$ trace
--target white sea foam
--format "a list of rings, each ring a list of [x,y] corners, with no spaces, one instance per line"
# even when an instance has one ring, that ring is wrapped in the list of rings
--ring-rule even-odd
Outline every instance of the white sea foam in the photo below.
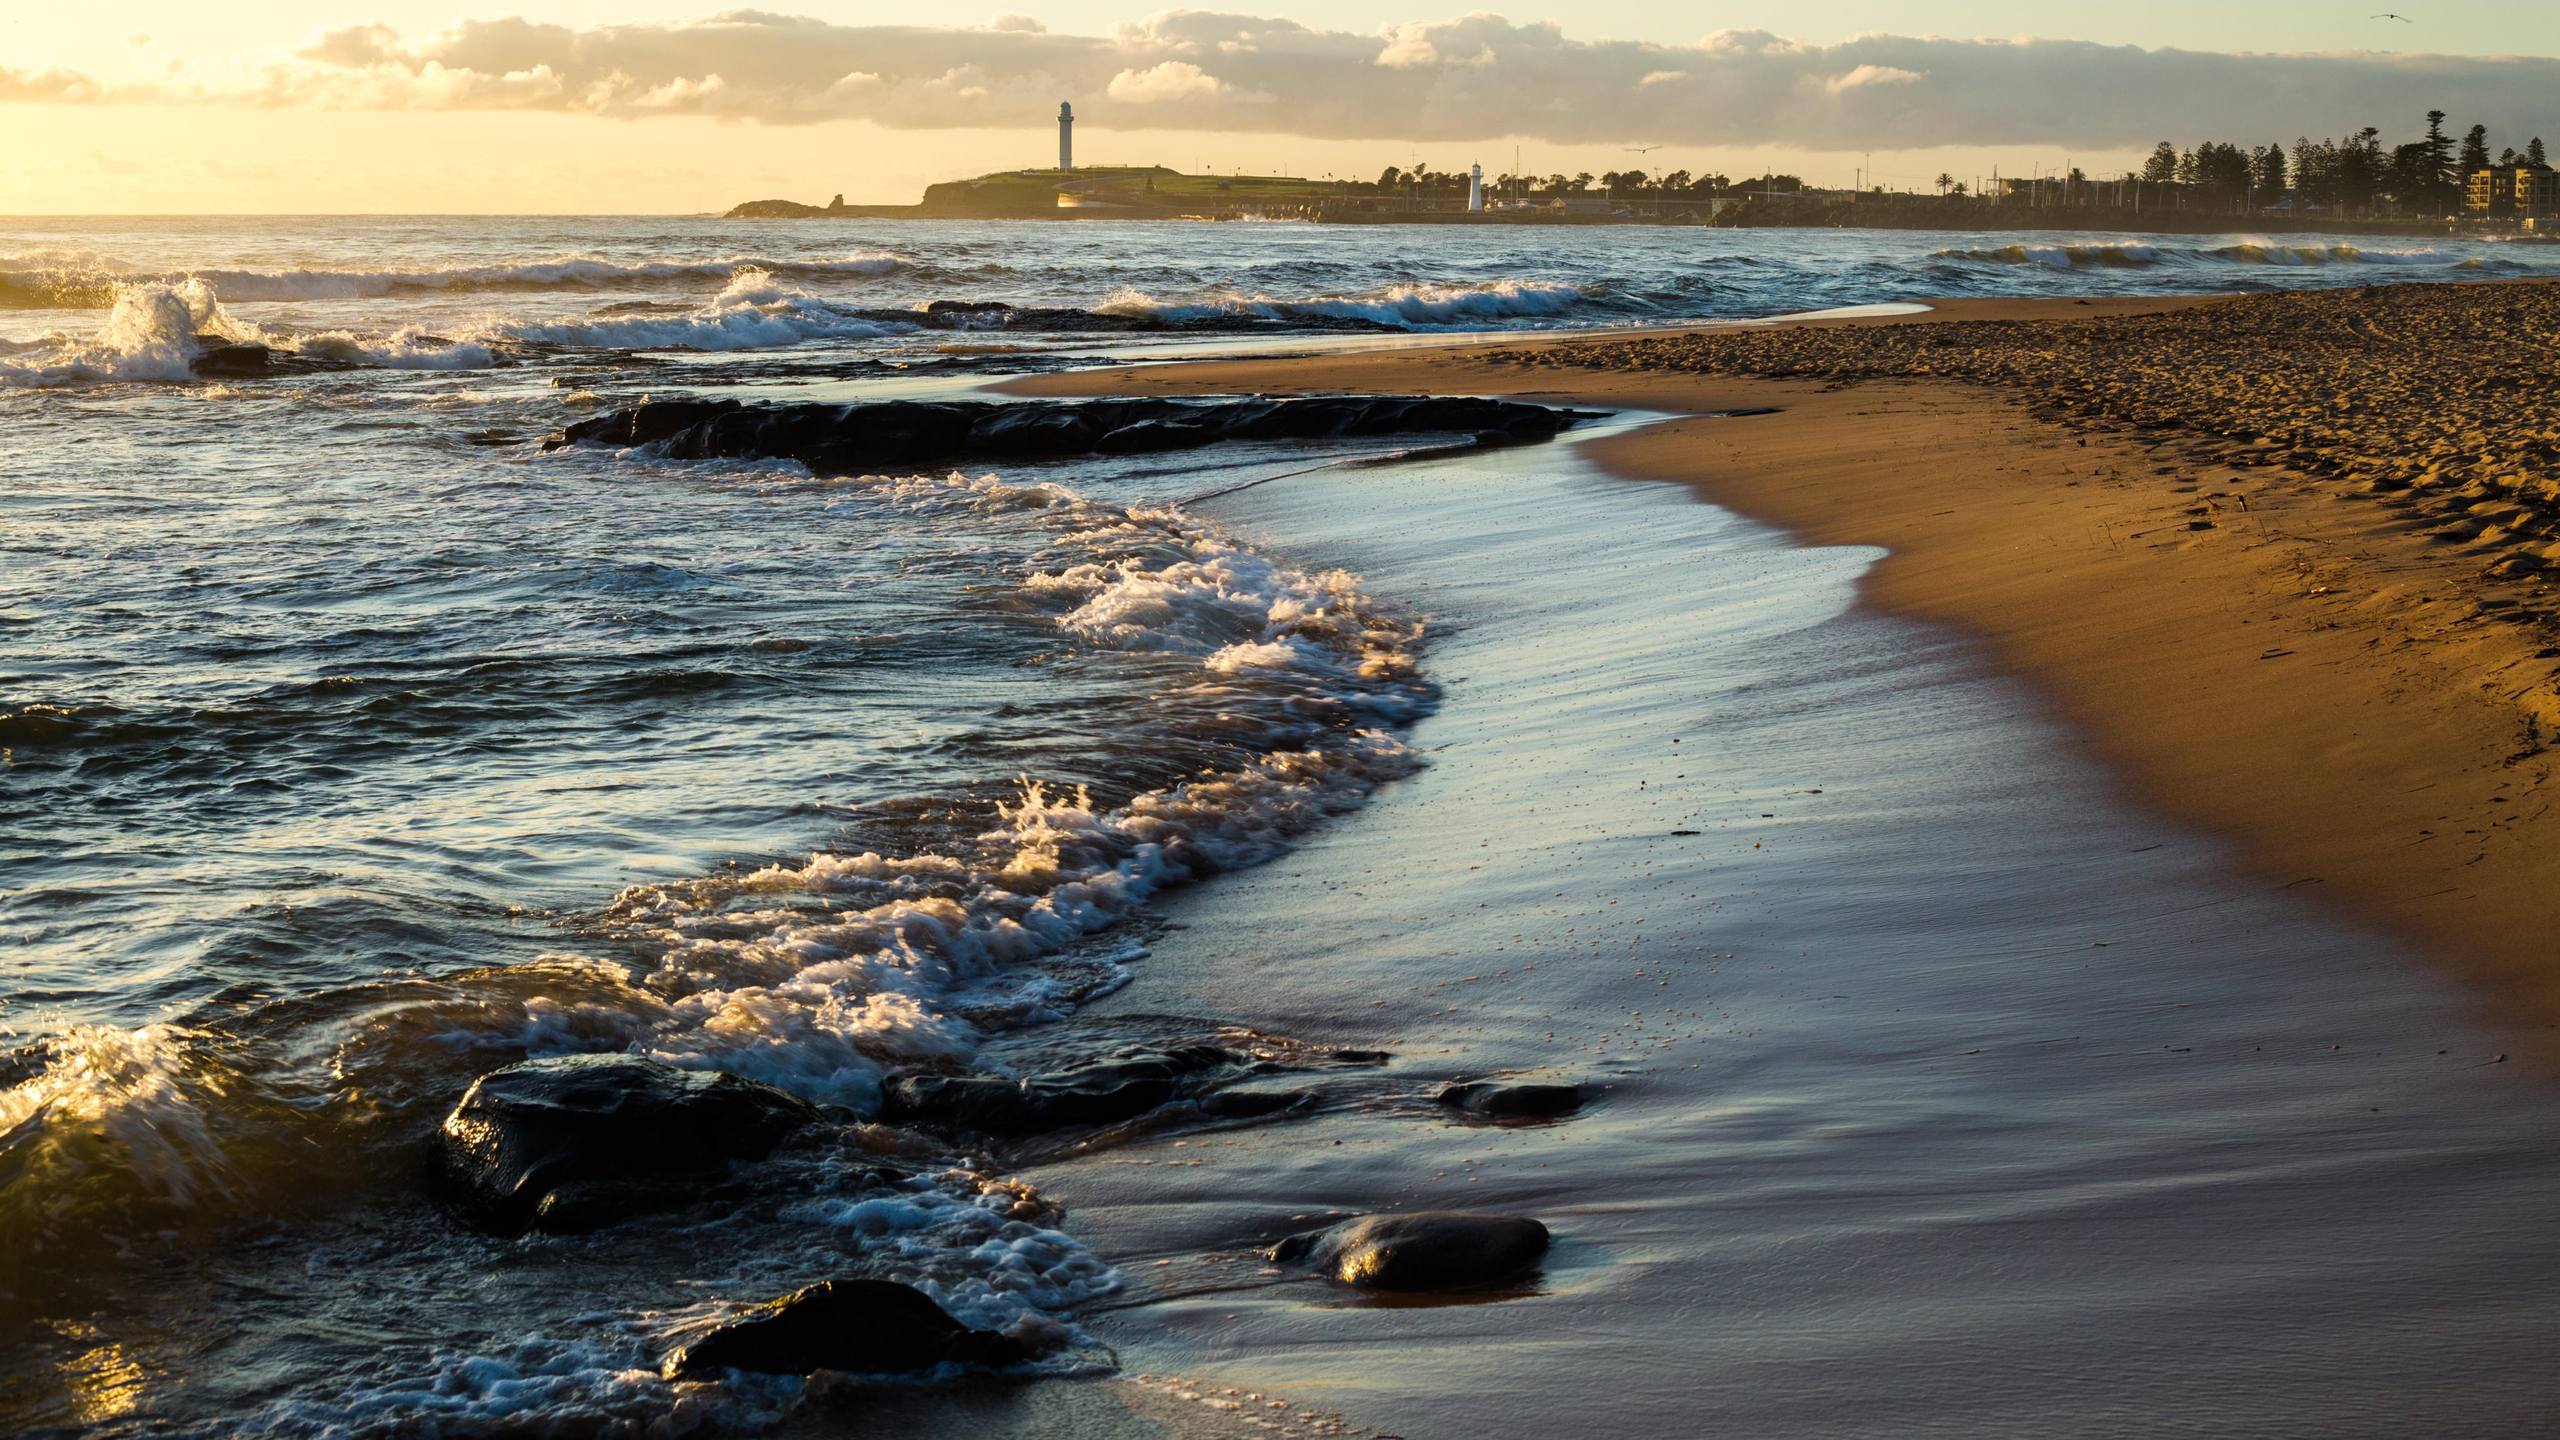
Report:
[[[0,361],[0,388],[50,388],[120,382],[183,382],[195,379],[191,364],[211,343],[255,343],[277,350],[387,369],[478,369],[495,363],[495,354],[485,345],[445,340],[411,328],[386,336],[365,336],[346,331],[280,335],[239,319],[224,308],[214,287],[197,278],[173,284],[135,283],[121,285],[107,319],[93,337],[59,337],[25,346]]]
[[[600,315],[581,320],[544,322],[502,320],[485,322],[471,333],[475,339],[622,349],[681,349],[723,351],[785,347],[816,339],[860,339],[902,333],[913,327],[882,322],[782,282],[765,269],[744,268],[734,275],[717,295],[691,312],[672,315],[648,314]]]
[[[1099,505],[1063,488],[957,477],[870,482],[900,505],[1021,514],[1055,532],[1051,563],[1021,581],[1020,602],[1087,648],[1188,660],[1167,683],[1235,711],[1256,688],[1288,695],[1309,714],[1330,705],[1341,721],[1303,733],[1273,734],[1278,743],[1245,763],[1111,805],[1031,779],[979,834],[945,854],[817,854],[799,863],[624,891],[607,913],[618,937],[664,955],[640,980],[669,1006],[631,1045],[675,1063],[728,1070],[861,1110],[877,1105],[881,1073],[901,1063],[966,1060],[982,1041],[982,1025],[1062,1012],[1127,978],[1120,955],[1095,954],[1087,941],[1168,887],[1270,858],[1326,817],[1359,806],[1374,787],[1419,763],[1390,729],[1421,714],[1432,692],[1414,677],[1415,626],[1383,612],[1346,573],[1304,571],[1258,554],[1179,511]]]
[[[193,379],[189,364],[202,348],[201,335],[234,342],[258,339],[255,328],[236,321],[221,309],[212,288],[192,279],[175,285],[137,284],[120,287],[106,321],[94,336],[83,339],[62,338],[0,362],[0,387],[53,387],[119,381],[176,381]]]
[[[575,1338],[538,1334],[485,1350],[448,1349],[419,1356],[390,1355],[348,1377],[332,1391],[281,1398],[248,1417],[241,1433],[279,1437],[337,1437],[372,1434],[537,1435],[751,1433],[787,1418],[808,1396],[831,1388],[824,1377],[744,1376],[713,1389],[663,1381],[656,1360],[675,1345],[697,1338],[775,1291],[807,1282],[807,1254],[861,1254],[864,1274],[916,1286],[964,1324],[1009,1335],[1045,1358],[1025,1368],[1052,1377],[1106,1371],[1108,1359],[1079,1329],[1054,1317],[1122,1289],[1120,1273],[1078,1241],[1025,1215],[1044,1213],[1035,1196],[1019,1185],[952,1171],[858,1194],[810,1196],[781,1207],[777,1220],[809,1231],[806,1245],[759,1257],[722,1287],[738,1294],[673,1310],[583,1316]]]
[[[363,299],[482,291],[608,289],[729,281],[750,271],[816,279],[842,279],[886,275],[910,268],[908,259],[888,252],[865,252],[832,257],[782,258],[731,256],[625,263],[591,256],[569,256],[496,265],[412,269],[300,268],[269,270],[213,267],[159,274],[93,253],[33,253],[0,258],[0,296],[25,304],[43,302],[76,305],[116,284],[149,283],[176,286],[195,279],[236,303]]]

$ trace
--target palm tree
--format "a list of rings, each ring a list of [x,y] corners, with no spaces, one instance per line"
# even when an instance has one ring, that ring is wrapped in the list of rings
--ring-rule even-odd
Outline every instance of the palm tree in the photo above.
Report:
[[[1956,183],[1955,177],[1948,173],[1943,172],[1935,178],[1936,187],[1943,198]]]

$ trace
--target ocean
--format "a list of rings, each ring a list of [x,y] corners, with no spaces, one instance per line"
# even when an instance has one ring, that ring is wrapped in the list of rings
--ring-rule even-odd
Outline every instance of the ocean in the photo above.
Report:
[[[698,219],[272,218],[0,221],[0,924],[0,1338],[0,1427],[41,1434],[629,1433],[796,1424],[814,1397],[798,1380],[679,1396],[654,1356],[734,1308],[845,1268],[914,1282],[967,1323],[1040,1340],[1040,1375],[1106,1377],[1126,1368],[1092,1318],[1133,1294],[1132,1260],[1017,1177],[1025,1168],[1112,1164],[1096,1137],[981,1154],[881,1120],[885,1081],[911,1070],[1030,1072],[1129,1045],[1217,1044],[1277,1073],[1325,1073],[1341,1026],[1280,1027],[1252,989],[1156,977],[1167,949],[1266,948],[1288,917],[1221,912],[1221,884],[1313,848],[1359,852],[1378,804],[1425,770],[1469,683],[1437,658],[1496,621],[1443,593],[1485,578],[1406,557],[1386,569],[1440,578],[1400,591],[1318,518],[1180,502],[1313,469],[1390,486],[1396,441],[1259,441],[1165,454],[865,476],[542,441],[568,424],[655,397],[841,402],[960,397],[1008,374],[1408,336],[1695,323],[1961,296],[2104,296],[2560,273],[2560,249],[2472,240],[1184,224],[738,223]],[[735,1204],[596,1236],[504,1241],[457,1231],[421,1193],[428,1137],[472,1077],[528,1056],[621,1051],[766,1082],[862,1123],[777,1158]],[[267,345],[280,373],[199,377],[192,363],[221,344]],[[1770,590],[1831,618],[1848,607],[1839,568]],[[1439,994],[1377,999],[1412,1018],[1461,1008]]]

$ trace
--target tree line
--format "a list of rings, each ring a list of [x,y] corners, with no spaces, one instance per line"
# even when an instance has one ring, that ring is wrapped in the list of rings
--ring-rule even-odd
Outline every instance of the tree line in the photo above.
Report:
[[[2079,169],[2027,185],[2037,203],[2235,213],[2285,207],[2347,215],[2445,215],[2463,209],[2469,176],[2494,164],[2548,167],[2546,144],[2536,135],[2521,152],[2509,146],[2493,153],[2487,127],[2476,124],[2458,138],[2446,130],[2447,111],[2431,110],[2422,138],[2386,147],[2377,127],[2368,126],[2336,139],[2297,138],[2291,145],[2204,141],[2184,150],[2162,140],[2140,167],[2115,179],[2093,178]],[[1563,200],[1597,195],[1616,200],[1655,200],[1793,194],[1808,188],[1799,177],[1774,173],[1743,179],[1679,170],[1657,175],[1634,169],[1601,173],[1486,176],[1488,199]],[[1417,167],[1387,167],[1374,186],[1352,187],[1382,195],[1440,199],[1465,196],[1470,176]],[[1969,187],[1943,173],[1934,182],[1940,197],[1965,197]]]
[[[2521,153],[2509,146],[2492,158],[2487,127],[2475,124],[2458,140],[2445,129],[2446,111],[2428,111],[2423,138],[2385,148],[2377,128],[2369,126],[2337,139],[2297,138],[2289,148],[2273,143],[2247,148],[2227,142],[2206,142],[2182,152],[2164,140],[2156,147],[2141,170],[2124,176],[2125,183],[2172,188],[2165,196],[2182,208],[2233,210],[2258,209],[2285,202],[2347,213],[2376,214],[2388,209],[2421,214],[2447,214],[2462,209],[2469,176],[2494,164],[2548,167],[2543,139],[2533,136]]]

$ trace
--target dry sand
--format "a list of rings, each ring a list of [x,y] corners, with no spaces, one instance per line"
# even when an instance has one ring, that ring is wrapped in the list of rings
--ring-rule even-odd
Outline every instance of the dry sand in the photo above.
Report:
[[[1601,443],[1599,457],[1624,474],[1688,481],[1719,502],[1822,543],[1886,546],[1865,593],[1885,609],[1960,625],[2040,688],[2152,806],[2240,841],[2241,864],[2401,936],[2457,968],[2508,1032],[2537,1039],[2560,1021],[2560,971],[2550,962],[2560,909],[2560,823],[2549,820],[2560,637],[2539,562],[2560,536],[2560,410],[2547,359],[2560,332],[2560,288],[2497,284],[2397,287],[2213,301],[1971,302],[1916,317],[1725,329],[1643,338],[1470,345],[1038,377],[1011,387],[1029,393],[1351,390],[1499,394],[1689,414],[1775,406],[1775,416],[1679,419]]]

